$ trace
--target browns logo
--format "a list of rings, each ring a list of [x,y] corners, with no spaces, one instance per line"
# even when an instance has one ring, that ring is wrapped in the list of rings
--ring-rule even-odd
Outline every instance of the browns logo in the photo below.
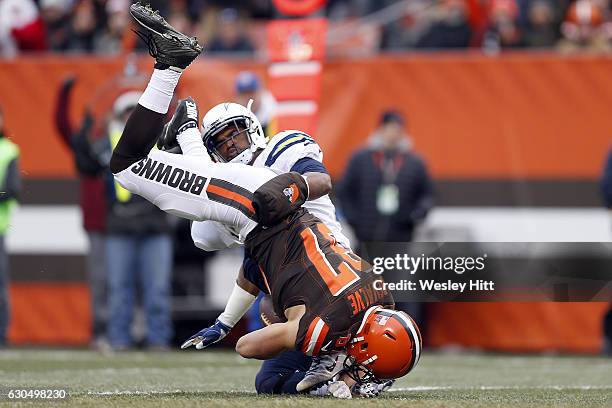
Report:
[[[296,184],[292,183],[289,187],[283,189],[283,193],[288,199],[291,204],[295,203],[299,197],[299,190]]]

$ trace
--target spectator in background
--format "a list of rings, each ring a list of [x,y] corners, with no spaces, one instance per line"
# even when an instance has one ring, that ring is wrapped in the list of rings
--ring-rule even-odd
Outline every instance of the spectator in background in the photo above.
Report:
[[[367,146],[353,154],[345,171],[344,176],[338,186],[337,192],[344,215],[354,231],[359,242],[388,241],[406,242],[412,240],[415,226],[422,221],[433,206],[433,188],[424,161],[411,151],[410,141],[405,132],[404,120],[402,115],[396,111],[390,110],[383,113],[379,127],[370,138]]]
[[[41,14],[44,21],[49,49],[53,51],[66,51],[69,47],[71,33],[70,26],[70,19],[72,4],[72,0],[40,0]]]
[[[101,35],[96,39],[95,48],[97,52],[105,54],[116,54],[122,51],[124,36],[130,26],[129,3],[127,0],[108,0],[106,4],[107,24]]]
[[[8,256],[6,252],[5,241],[5,236],[10,224],[11,211],[16,204],[16,200],[19,193],[21,184],[18,160],[19,158],[19,148],[12,142],[8,139],[4,129],[4,118],[1,106],[0,109],[0,348],[5,346],[6,342],[6,337],[9,320],[8,278]]]
[[[242,71],[237,76],[235,82],[235,99],[237,103],[247,106],[250,99],[254,101],[251,108],[259,120],[263,128],[265,135],[269,138],[273,136],[277,131],[274,119],[277,106],[277,102],[272,93],[261,85],[260,79],[254,72],[248,71]]]
[[[218,19],[217,32],[208,45],[207,50],[208,53],[254,53],[254,47],[244,33],[244,23],[240,18],[237,10],[232,8],[225,8],[219,14]]]
[[[601,190],[604,204],[607,209],[612,210],[612,149],[608,155],[605,165],[603,175],[601,181]],[[604,345],[604,352],[612,356],[612,306],[604,317],[603,323]]]
[[[569,52],[581,50],[600,52],[610,50],[610,23],[604,20],[604,11],[598,3],[592,0],[578,0],[569,7],[564,21],[561,26],[561,30],[563,37],[558,46],[561,51]]]
[[[104,181],[100,175],[100,166],[89,149],[91,135],[94,122],[93,116],[86,111],[79,129],[75,130],[71,123],[69,116],[71,101],[71,92],[75,83],[75,77],[69,77],[63,83],[58,93],[55,111],[55,124],[63,144],[71,151],[79,178],[80,204],[84,229],[88,237],[89,249],[87,256],[87,270],[91,300],[92,322],[92,346],[97,349],[105,349],[107,345],[106,337],[107,317],[108,313],[106,284],[107,276],[105,225],[106,221],[106,205]]]
[[[47,49],[47,41],[45,35],[45,28],[35,3],[31,0],[0,0],[0,57],[14,57],[20,51],[41,51]]]
[[[98,20],[95,7],[93,0],[80,0],[76,5],[73,12],[71,20],[71,29],[69,47],[72,51],[90,52],[94,50],[94,41],[96,37],[98,27],[97,24]]]
[[[484,36],[484,41],[483,45],[484,49],[491,52],[495,52],[503,49],[521,47],[524,45],[522,34],[518,24],[519,10],[515,0],[492,0],[489,16],[489,26]]]
[[[97,137],[93,133],[93,117],[86,115],[81,131],[76,135],[66,140],[74,151],[77,168],[88,189],[82,188],[82,198],[89,200],[100,193],[97,202],[89,204],[103,205],[106,210],[104,228],[105,233],[103,243],[92,249],[90,260],[94,262],[90,269],[94,308],[96,315],[101,310],[104,282],[108,290],[108,317],[106,329],[110,346],[117,350],[132,348],[131,324],[137,298],[142,300],[147,325],[146,344],[150,349],[164,349],[168,347],[172,334],[170,302],[170,284],[173,252],[171,235],[173,227],[169,216],[141,197],[133,195],[116,183],[108,167],[114,145],[118,142],[130,112],[138,102],[141,93],[133,91],[122,94],[114,101],[111,118],[106,127],[104,134]],[[85,218],[88,234],[95,244],[97,236]],[[66,98],[72,84],[68,83],[60,93],[60,98]],[[59,103],[64,115],[68,115],[68,104],[64,101]],[[102,178],[100,192],[96,181]],[[104,259],[106,264],[105,270],[100,269]],[[142,297],[136,297],[138,286]],[[62,134],[72,134],[67,130],[62,130]],[[83,204],[84,215],[87,216],[86,208]],[[101,320],[100,316],[94,315],[94,319]],[[97,336],[100,329],[95,327]]]
[[[552,47],[557,43],[559,37],[556,12],[550,0],[534,0],[528,5],[527,20],[527,25],[524,37],[525,46],[537,48]]]
[[[131,327],[136,300],[137,286],[140,290],[146,321],[146,344],[149,349],[160,350],[168,348],[172,336],[171,309],[171,276],[173,252],[172,237],[173,225],[169,216],[141,197],[130,193],[115,181],[108,167],[113,149],[120,137],[131,112],[138,102],[141,92],[131,91],[122,94],[115,100],[112,111],[112,118],[107,127],[106,137],[91,147],[98,160],[107,183],[107,194],[108,208],[106,228],[107,234],[107,249],[109,305],[108,337],[111,347],[117,350],[130,349],[133,345]]]
[[[465,0],[439,0],[434,13],[432,22],[430,26],[419,39],[416,44],[417,48],[435,49],[452,48],[465,48],[469,46],[472,33],[468,20],[467,7]]]

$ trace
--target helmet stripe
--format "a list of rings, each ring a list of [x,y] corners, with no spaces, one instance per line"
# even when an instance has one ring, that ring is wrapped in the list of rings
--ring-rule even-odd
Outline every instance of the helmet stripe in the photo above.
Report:
[[[412,370],[414,366],[420,358],[421,350],[421,340],[416,327],[413,322],[402,313],[394,310],[385,309],[377,311],[377,314],[380,314],[384,316],[392,317],[402,325],[409,335],[412,345],[412,360],[409,368],[406,373]]]
[[[355,334],[355,336],[359,335],[363,329],[368,318],[371,313],[378,309],[381,309],[381,306],[377,305],[370,307],[366,312],[362,320],[361,324]]]

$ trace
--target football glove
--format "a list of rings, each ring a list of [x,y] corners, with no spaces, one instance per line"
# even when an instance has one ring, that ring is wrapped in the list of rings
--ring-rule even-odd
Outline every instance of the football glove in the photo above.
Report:
[[[347,384],[343,381],[331,381],[324,384],[320,387],[314,390],[309,391],[309,394],[315,396],[331,396],[335,398],[342,399],[351,399],[352,397],[351,391]]]
[[[217,319],[213,325],[200,331],[192,336],[181,345],[181,349],[187,348],[195,344],[196,349],[202,349],[207,347],[221,340],[228,334],[231,329],[232,328],[222,323]]]
[[[381,383],[375,382],[355,383],[351,389],[352,395],[368,398],[376,397],[383,392],[387,390],[394,384],[395,380],[388,380]]]
[[[196,102],[190,97],[179,101],[174,114],[169,122],[164,127],[161,135],[158,139],[157,144],[158,149],[167,151],[175,149],[180,146],[178,146],[177,136],[189,128],[198,128],[199,120],[199,114]]]

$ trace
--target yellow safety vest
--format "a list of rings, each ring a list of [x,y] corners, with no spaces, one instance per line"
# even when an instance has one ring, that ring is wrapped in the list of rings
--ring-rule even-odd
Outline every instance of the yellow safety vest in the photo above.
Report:
[[[130,200],[131,196],[131,192],[123,187],[116,181],[114,182],[115,190],[115,194],[117,201],[124,203]],[[109,136],[112,150],[114,150],[122,134],[122,132],[118,130],[114,130],[109,132]]]
[[[19,149],[17,145],[4,137],[0,139],[0,184],[4,181],[6,177],[10,163],[19,156]],[[18,202],[14,199],[11,199],[0,203],[0,234],[5,234],[9,226],[11,212]]]

